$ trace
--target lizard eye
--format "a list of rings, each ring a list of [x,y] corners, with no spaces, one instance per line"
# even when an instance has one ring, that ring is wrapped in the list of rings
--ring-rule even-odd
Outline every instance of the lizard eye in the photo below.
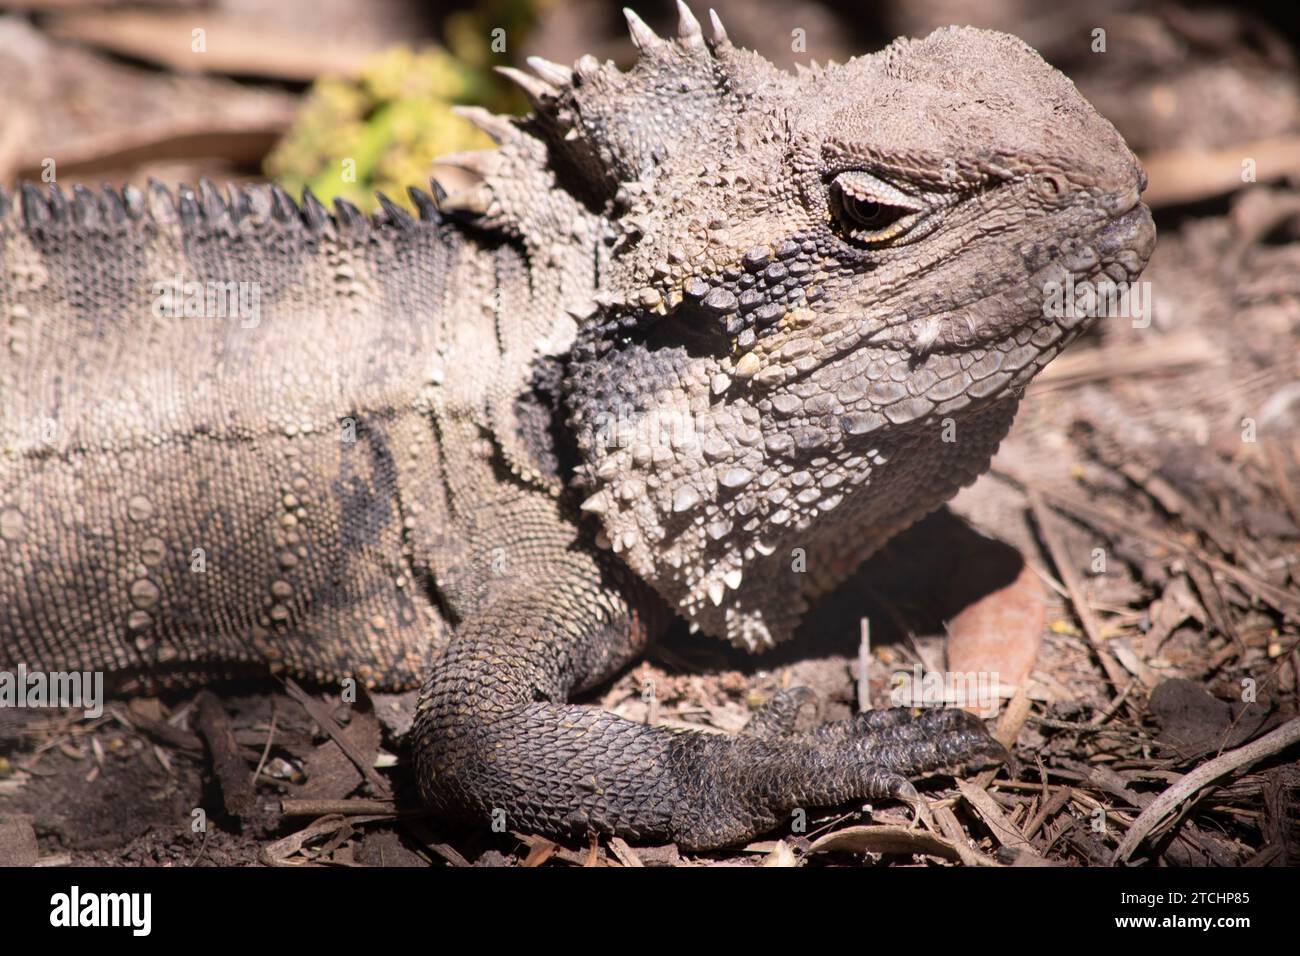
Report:
[[[830,201],[832,215],[844,237],[857,244],[871,246],[883,245],[902,236],[920,220],[927,208],[924,202],[865,172],[856,170],[839,173],[831,182]]]

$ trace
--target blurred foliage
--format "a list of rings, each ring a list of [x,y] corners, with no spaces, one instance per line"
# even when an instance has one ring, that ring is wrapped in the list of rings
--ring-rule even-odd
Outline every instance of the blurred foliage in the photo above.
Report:
[[[343,197],[366,211],[376,208],[374,192],[381,189],[394,201],[412,208],[406,190],[409,185],[427,186],[431,160],[446,153],[492,147],[491,140],[471,124],[449,112],[454,103],[478,104],[499,112],[517,112],[527,105],[512,85],[491,70],[493,65],[509,63],[547,0],[485,0],[472,9],[450,14],[443,25],[448,49],[432,47],[417,51],[398,46],[373,57],[356,78],[322,77],[310,88],[296,121],[265,161],[266,173],[296,196],[307,185],[324,203]],[[503,30],[507,48],[504,53],[492,51],[493,30]]]
[[[486,71],[506,61],[503,57],[517,57],[523,39],[534,26],[544,10],[552,6],[557,0],[481,0],[471,9],[449,14],[444,21],[443,30],[446,45],[453,55],[464,64]],[[505,54],[493,51],[491,45],[492,30],[502,29],[509,45]]]

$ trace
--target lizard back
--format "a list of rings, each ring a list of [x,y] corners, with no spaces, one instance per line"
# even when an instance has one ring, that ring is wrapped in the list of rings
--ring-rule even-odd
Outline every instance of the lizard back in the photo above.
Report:
[[[206,183],[199,192],[162,190],[41,195],[29,186],[18,201],[0,200],[0,314],[9,317],[1,350],[0,561],[3,631],[17,638],[3,656],[8,661],[39,660],[46,668],[87,666],[86,646],[104,649],[90,664],[153,678],[264,666],[290,654],[294,671],[324,679],[348,672],[380,686],[409,686],[419,679],[431,641],[447,629],[436,606],[413,576],[412,551],[404,529],[413,499],[437,521],[438,501],[429,500],[440,464],[424,390],[437,376],[438,341],[444,324],[476,321],[462,296],[481,256],[440,220],[429,197],[419,221],[392,207],[372,221],[344,204],[333,217],[309,196],[300,210],[283,192],[264,188],[232,191],[229,202]],[[65,649],[80,646],[79,660],[66,659]]]

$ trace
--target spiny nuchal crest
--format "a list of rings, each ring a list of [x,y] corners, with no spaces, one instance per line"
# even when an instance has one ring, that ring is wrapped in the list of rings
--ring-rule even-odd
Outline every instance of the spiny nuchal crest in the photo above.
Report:
[[[628,73],[585,56],[571,69],[534,58],[535,76],[510,71],[531,96],[536,113],[523,121],[477,116],[503,142],[500,151],[466,162],[483,176],[481,189],[449,201],[544,248],[558,234],[594,244],[599,287],[571,305],[576,322],[564,401],[582,461],[573,481],[600,530],[598,536],[699,628],[755,649],[788,637],[811,597],[837,584],[869,553],[981,473],[1008,427],[1025,383],[1086,326],[1085,319],[1045,317],[1044,288],[1067,279],[1134,280],[1150,255],[1155,231],[1139,196],[1144,176],[1121,138],[1064,77],[1015,37],[971,29],[942,29],[921,40],[899,40],[875,55],[789,74],[730,44],[715,16],[709,40],[683,5],[679,37],[664,41],[629,14],[640,57]]]

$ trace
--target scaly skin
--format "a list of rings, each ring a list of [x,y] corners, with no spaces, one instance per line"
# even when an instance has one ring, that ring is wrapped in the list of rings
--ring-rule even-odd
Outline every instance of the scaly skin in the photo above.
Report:
[[[1135,280],[1155,241],[1134,156],[1064,78],[1011,36],[956,29],[792,77],[730,44],[716,21],[710,40],[684,7],[679,38],[663,41],[630,17],[641,58],[627,74],[584,57],[573,70],[535,59],[536,77],[513,72],[536,106],[524,120],[465,111],[500,142],[497,150],[447,158],[475,179],[413,223],[390,210],[368,222],[344,204],[334,214],[261,188],[239,194],[43,197],[29,190],[15,209],[0,195],[0,312],[10,345],[0,356],[6,430],[0,508],[0,665],[107,669],[140,685],[269,668],[396,689],[425,678],[411,744],[422,794],[452,816],[560,835],[598,832],[701,848],[738,841],[779,824],[793,809],[875,796],[912,797],[909,776],[1003,757],[978,720],[954,711],[872,713],[799,735],[791,727],[804,692],[779,695],[735,738],[643,726],[568,700],[634,660],[673,616],[753,650],[788,639],[807,606],[889,539],[984,471],[1029,380],[1088,324],[1043,315],[1045,284],[1071,276]],[[156,285],[178,274],[201,281],[255,281],[262,292],[260,323],[155,317]]]

